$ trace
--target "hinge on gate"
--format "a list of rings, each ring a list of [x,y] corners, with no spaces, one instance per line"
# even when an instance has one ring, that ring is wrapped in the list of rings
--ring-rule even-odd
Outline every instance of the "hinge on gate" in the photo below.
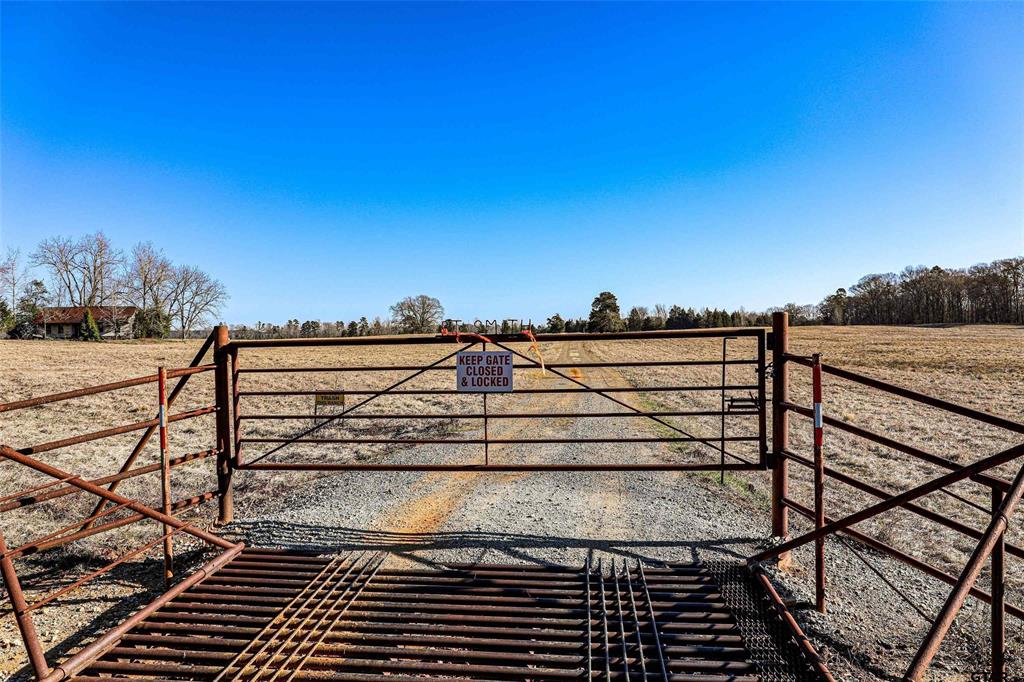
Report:
[[[774,366],[773,362],[768,362],[764,367],[763,372],[764,374],[764,378],[766,381],[773,378],[774,374]]]

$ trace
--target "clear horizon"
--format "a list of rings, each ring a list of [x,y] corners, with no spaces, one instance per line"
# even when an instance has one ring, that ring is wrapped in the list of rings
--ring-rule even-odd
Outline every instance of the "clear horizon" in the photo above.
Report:
[[[922,265],[960,268],[1024,253],[1024,4],[848,4],[485,5],[451,4],[1,4],[0,9],[0,246],[31,252],[43,237],[104,231],[121,249],[149,239],[177,263],[196,264],[223,282],[232,298],[219,318],[236,324],[385,317],[391,304],[410,294],[440,298],[449,317],[467,319],[585,317],[597,292],[613,291],[625,313],[634,304],[760,310],[790,302],[812,303],[868,274]]]

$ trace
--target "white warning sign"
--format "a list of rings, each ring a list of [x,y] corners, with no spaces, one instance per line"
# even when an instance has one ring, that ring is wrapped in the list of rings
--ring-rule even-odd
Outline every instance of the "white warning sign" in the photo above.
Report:
[[[457,391],[462,392],[511,392],[513,388],[513,354],[509,351],[476,351],[457,353],[456,373]]]

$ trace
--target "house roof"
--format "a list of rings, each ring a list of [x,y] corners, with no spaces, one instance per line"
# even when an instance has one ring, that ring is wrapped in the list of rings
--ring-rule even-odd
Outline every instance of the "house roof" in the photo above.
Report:
[[[124,323],[136,314],[137,308],[133,306],[75,306],[73,307],[44,307],[34,318],[34,324],[42,324],[45,319],[46,324],[79,324],[83,322],[86,310],[90,310],[94,319],[98,322],[110,322],[114,320]]]

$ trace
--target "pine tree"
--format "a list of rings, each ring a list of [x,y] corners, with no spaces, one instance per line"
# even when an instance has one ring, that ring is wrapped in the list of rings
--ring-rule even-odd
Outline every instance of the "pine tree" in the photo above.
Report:
[[[99,328],[96,321],[89,308],[86,308],[86,310],[80,333],[82,339],[88,341],[101,341],[102,339]]]
[[[622,331],[624,327],[616,296],[610,292],[602,292],[594,299],[587,327],[588,331],[601,333]]]
[[[566,331],[566,321],[557,313],[550,317],[549,317],[546,323],[546,331],[550,333],[562,333]]]

